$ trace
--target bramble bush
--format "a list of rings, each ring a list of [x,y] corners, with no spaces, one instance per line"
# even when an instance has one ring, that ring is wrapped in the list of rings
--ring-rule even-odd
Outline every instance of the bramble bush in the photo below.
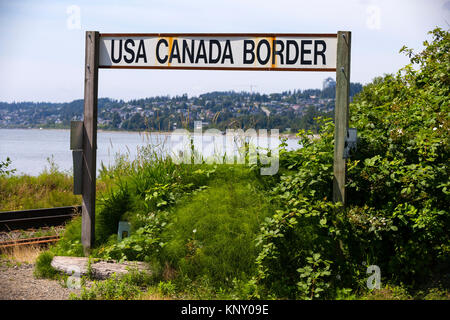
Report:
[[[311,140],[311,132],[300,131],[299,135],[303,149],[280,153],[282,174],[279,183],[272,189],[272,200],[279,208],[273,216],[267,219],[258,238],[260,253],[257,259],[258,272],[253,280],[260,286],[253,293],[254,298],[270,293],[289,298],[334,298],[342,288],[364,288],[366,276],[365,267],[372,264],[380,266],[383,281],[405,284],[411,289],[430,279],[434,273],[449,272],[449,259],[449,166],[450,47],[449,33],[439,29],[431,31],[433,42],[424,42],[425,49],[417,54],[404,46],[400,51],[410,56],[411,62],[395,74],[378,78],[365,87],[350,106],[350,126],[358,129],[358,150],[348,162],[347,203],[345,208],[331,202],[333,175],[333,125],[331,120],[321,119],[320,139]]]
[[[332,273],[349,274],[345,268],[348,253],[342,245],[347,236],[347,223],[341,204],[331,203],[333,168],[333,122],[329,119],[319,119],[321,123],[320,138],[315,140],[311,139],[312,132],[300,131],[298,135],[303,148],[293,151],[282,150],[280,154],[280,166],[288,170],[281,174],[280,180],[272,190],[271,195],[274,206],[278,208],[273,216],[266,220],[257,239],[260,252],[256,261],[257,267],[256,281],[263,286],[263,292],[254,292],[261,297],[270,294],[280,297],[287,297],[293,299],[306,299],[322,297],[326,295],[337,279],[332,277]]]
[[[450,72],[449,33],[437,28],[431,32],[433,36],[433,42],[423,42],[425,49],[416,55],[411,49],[404,47],[399,51],[407,53],[412,62],[398,71],[396,75],[388,75],[366,86],[351,106],[351,123],[361,131],[358,153],[354,159],[357,163],[349,173],[349,203],[355,206],[354,213],[358,212],[357,207],[365,206],[377,216],[377,220],[384,218],[381,228],[380,241],[370,241],[362,232],[361,237],[370,243],[371,250],[376,252],[376,262],[388,276],[399,281],[414,284],[426,278],[435,267],[448,268],[450,243],[448,234],[450,218],[448,207],[450,202],[449,159]]]

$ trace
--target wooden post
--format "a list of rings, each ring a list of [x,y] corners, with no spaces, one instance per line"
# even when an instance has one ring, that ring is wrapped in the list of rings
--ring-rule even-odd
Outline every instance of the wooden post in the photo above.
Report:
[[[343,157],[346,137],[348,128],[349,116],[349,99],[350,77],[350,62],[351,40],[351,32],[343,31],[339,31],[337,35],[337,53],[336,76],[335,120],[334,149],[334,164],[333,169],[334,173],[333,186],[333,201],[345,204],[345,193],[346,171],[346,161]]]
[[[95,209],[96,187],[96,160],[97,138],[97,108],[98,86],[98,70],[99,48],[99,32],[91,31],[86,31],[85,63],[84,97],[83,146],[82,189],[82,233],[81,238],[85,255],[88,255],[95,241]]]

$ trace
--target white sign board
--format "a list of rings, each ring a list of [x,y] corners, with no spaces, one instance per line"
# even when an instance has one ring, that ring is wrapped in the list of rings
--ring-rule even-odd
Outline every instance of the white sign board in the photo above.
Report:
[[[197,69],[226,70],[254,70],[277,71],[336,71],[337,34],[100,34],[99,68]]]

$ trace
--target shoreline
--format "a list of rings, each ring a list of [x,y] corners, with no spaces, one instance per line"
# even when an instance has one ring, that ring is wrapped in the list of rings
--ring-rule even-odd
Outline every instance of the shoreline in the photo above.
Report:
[[[123,133],[128,134],[151,135],[159,135],[168,136],[172,134],[173,134],[173,132],[163,131],[137,131],[117,130],[113,130],[97,129],[98,134],[99,133]],[[0,128],[0,130],[39,130],[37,131],[43,130],[66,131],[70,131],[70,128]],[[279,136],[283,138],[294,139],[298,139],[298,137],[293,133],[280,133]]]

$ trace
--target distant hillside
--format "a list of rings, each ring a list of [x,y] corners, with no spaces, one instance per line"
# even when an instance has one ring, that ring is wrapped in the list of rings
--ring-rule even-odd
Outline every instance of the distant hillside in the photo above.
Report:
[[[299,129],[309,129],[316,130],[317,126],[312,119],[317,116],[333,116],[334,106],[335,87],[331,85],[323,89],[314,89],[287,91],[280,93],[266,94],[228,91],[224,92],[211,92],[192,97],[185,95],[172,97],[166,96],[159,96],[127,101],[102,98],[98,99],[98,124],[101,129],[139,131],[145,130],[158,131],[169,131],[179,128],[193,128],[194,121],[202,121],[205,128],[217,128],[221,130],[228,128],[276,128],[282,131],[290,130],[295,132]],[[69,128],[70,120],[82,119],[83,109],[83,100],[79,99],[68,103],[32,102],[16,102],[10,103],[0,102],[0,128],[31,128],[35,127],[54,128]],[[350,92],[351,97],[363,89],[360,83],[351,83]]]

